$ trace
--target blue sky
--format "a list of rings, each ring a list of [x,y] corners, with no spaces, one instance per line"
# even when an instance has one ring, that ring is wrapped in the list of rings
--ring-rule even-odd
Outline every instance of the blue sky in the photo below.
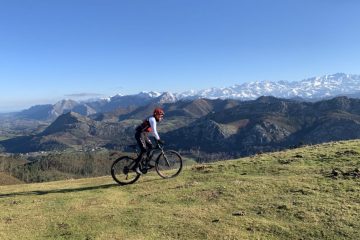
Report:
[[[50,103],[65,98],[108,96],[118,93],[133,94],[145,90],[180,92],[191,89],[200,89],[210,87],[223,87],[258,80],[266,80],[277,81],[282,80],[297,81],[310,77],[341,72],[352,74],[360,74],[360,20],[359,15],[360,1],[352,0],[203,0],[23,0],[0,0],[0,112],[22,109],[35,104]]]

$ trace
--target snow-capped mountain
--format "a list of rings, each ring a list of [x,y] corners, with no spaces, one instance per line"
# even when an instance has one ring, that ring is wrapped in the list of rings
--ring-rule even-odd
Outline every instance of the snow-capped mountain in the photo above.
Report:
[[[272,96],[282,98],[293,98],[316,99],[322,99],[342,95],[352,95],[360,93],[360,75],[355,75],[340,73],[331,75],[327,75],[320,77],[315,77],[296,82],[282,81],[275,82],[267,81],[257,81],[224,88],[215,88],[205,89],[198,91],[193,90],[184,92],[176,95],[179,98],[208,98],[212,99],[219,98],[225,99],[229,98],[246,100],[255,99],[261,96]]]
[[[172,103],[177,101],[178,99],[175,95],[169,92],[166,92],[160,95],[160,96],[156,98],[156,102],[161,104],[166,103]]]
[[[129,104],[128,99],[139,99],[143,102],[151,101],[154,99],[161,98],[156,102],[163,103],[169,103],[177,101],[181,99],[191,99],[202,98],[215,99],[219,98],[224,99],[231,99],[250,100],[258,98],[262,96],[272,96],[280,98],[298,98],[318,100],[319,99],[329,98],[341,95],[353,96],[360,96],[360,75],[337,73],[336,74],[310,78],[299,81],[280,81],[276,82],[268,81],[257,81],[234,85],[229,87],[221,88],[209,88],[196,91],[194,90],[190,90],[180,93],[145,91],[132,95],[124,95],[118,94],[114,96],[107,98],[108,103],[121,101],[123,106]]]

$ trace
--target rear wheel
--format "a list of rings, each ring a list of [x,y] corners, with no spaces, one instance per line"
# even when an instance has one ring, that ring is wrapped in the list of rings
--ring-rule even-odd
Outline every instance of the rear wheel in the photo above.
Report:
[[[135,182],[139,179],[140,175],[134,171],[132,170],[136,163],[136,159],[126,156],[124,156],[119,158],[114,161],[111,167],[111,173],[112,177],[115,181],[121,185],[131,184]]]
[[[181,156],[178,152],[171,150],[167,150],[169,151],[165,151],[159,155],[156,161],[155,167],[158,174],[163,178],[170,178],[175,177],[181,172],[182,168],[182,160]]]

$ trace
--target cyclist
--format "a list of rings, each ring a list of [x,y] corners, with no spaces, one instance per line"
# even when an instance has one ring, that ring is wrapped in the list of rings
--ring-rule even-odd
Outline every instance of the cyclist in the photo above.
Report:
[[[135,138],[141,150],[139,157],[137,159],[134,169],[138,174],[142,174],[141,170],[139,168],[139,164],[145,155],[146,154],[153,148],[152,143],[148,136],[149,132],[153,134],[157,143],[163,144],[164,142],[161,140],[157,131],[157,123],[163,120],[164,113],[163,109],[156,107],[153,112],[153,116],[151,116],[145,119],[142,124],[137,127],[136,129]]]

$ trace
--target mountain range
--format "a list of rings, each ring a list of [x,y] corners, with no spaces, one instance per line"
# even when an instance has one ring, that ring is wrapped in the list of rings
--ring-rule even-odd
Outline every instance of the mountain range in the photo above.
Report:
[[[301,81],[280,81],[276,82],[268,81],[257,81],[224,88],[213,88],[196,91],[187,91],[176,96],[179,98],[193,97],[210,98],[210,99],[217,98],[228,99],[228,98],[244,100],[252,100],[262,96],[272,96],[280,98],[300,98],[306,100],[319,100],[339,96],[360,96],[360,75],[337,73],[338,74],[328,75],[306,79]]]
[[[142,119],[151,114],[154,107],[161,106],[166,111],[166,119],[160,127],[161,136],[175,148],[187,150],[195,149],[207,152],[225,152],[245,155],[298,145],[304,143],[318,143],[335,140],[360,138],[360,101],[356,98],[360,96],[360,75],[352,75],[339,73],[295,82],[280,81],[276,82],[267,81],[247,83],[226,88],[215,88],[198,91],[191,91],[178,94],[172,93],[143,92],[132,95],[117,95],[110,98],[81,102],[70,100],[62,100],[55,104],[37,105],[23,111],[0,116],[0,140],[0,151],[13,152],[28,152],[72,148],[77,149],[101,147],[122,149],[133,141],[134,128]],[[342,94],[349,97],[334,97]]]
[[[80,114],[86,116],[97,114],[101,116],[115,111],[122,112],[130,112],[136,108],[150,104],[155,104],[172,103],[180,100],[184,101],[203,98],[208,99],[219,99],[253,100],[263,96],[271,96],[279,98],[296,99],[306,101],[315,101],[332,98],[338,96],[346,96],[354,98],[360,97],[360,75],[338,73],[331,75],[327,75],[320,77],[315,77],[296,82],[284,81],[273,82],[269,81],[259,81],[242,84],[224,88],[213,88],[200,90],[196,91],[192,90],[180,93],[175,93],[165,92],[161,93],[155,92],[142,92],[138,94],[128,95],[117,95],[105,99],[101,99],[82,102],[77,102],[73,100],[63,100],[53,105],[49,104],[34,106],[30,108],[14,114],[15,118],[39,120],[42,121],[52,121],[62,114],[72,111]]]
[[[52,121],[62,114],[72,111],[80,114],[86,116],[92,115],[98,113],[104,113],[116,111],[122,111],[124,112],[132,110],[137,107],[146,105],[150,103],[156,103],[173,102],[177,100],[170,98],[173,96],[169,93],[160,94],[152,92],[142,92],[134,95],[116,95],[110,98],[97,100],[88,102],[79,102],[72,100],[62,100],[53,105],[49,104],[41,105],[37,105],[30,108],[14,114],[12,115],[16,118],[30,119],[48,121]]]
[[[341,97],[315,102],[308,102],[270,97],[261,97],[255,100],[243,101],[238,100],[206,99],[199,99],[160,104],[166,111],[165,120],[158,127],[161,138],[165,140],[171,148],[188,151],[201,151],[209,153],[225,153],[235,155],[249,155],[260,152],[277,150],[305,144],[312,144],[340,140],[360,138],[360,99]],[[134,129],[141,121],[145,117],[151,114],[152,105],[148,104],[127,113],[119,114],[116,121],[104,119],[98,120],[73,112],[69,112],[60,116],[46,128],[42,132],[32,135],[17,137],[0,142],[0,149],[7,152],[23,152],[61,150],[69,148],[76,149],[90,149],[100,147],[123,150],[126,146],[134,142]]]

